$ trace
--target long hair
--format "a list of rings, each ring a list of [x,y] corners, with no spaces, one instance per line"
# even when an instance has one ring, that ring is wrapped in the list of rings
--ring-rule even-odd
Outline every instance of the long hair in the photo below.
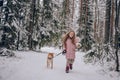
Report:
[[[66,42],[69,37],[74,45],[75,45],[75,33],[74,31],[72,31],[68,32],[64,37],[63,40],[63,44],[66,49]],[[72,38],[71,39],[69,35],[71,32],[73,32],[74,34]]]

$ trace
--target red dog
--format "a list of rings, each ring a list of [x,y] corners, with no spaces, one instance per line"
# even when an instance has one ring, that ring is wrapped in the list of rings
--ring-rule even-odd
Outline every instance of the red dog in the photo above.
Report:
[[[49,68],[53,69],[53,63],[54,53],[49,53],[47,57],[47,68],[51,67]]]

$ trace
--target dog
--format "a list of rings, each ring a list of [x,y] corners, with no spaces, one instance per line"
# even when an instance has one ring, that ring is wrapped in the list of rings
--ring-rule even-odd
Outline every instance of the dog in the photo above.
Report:
[[[54,53],[48,53],[47,60],[47,68],[49,68],[53,69],[53,63]]]

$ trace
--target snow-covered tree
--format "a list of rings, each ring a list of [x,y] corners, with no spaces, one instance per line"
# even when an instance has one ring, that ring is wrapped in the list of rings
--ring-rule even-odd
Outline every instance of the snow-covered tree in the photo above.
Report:
[[[82,11],[80,11],[80,17],[78,21],[81,23],[79,23],[80,27],[78,33],[79,31],[78,35],[81,36],[81,40],[82,48],[86,51],[90,50],[92,47],[93,42],[94,44],[93,34],[92,36],[93,31],[93,27],[92,29],[93,23],[93,12],[91,8],[90,10],[91,5],[90,7],[91,3],[91,1],[86,0],[84,1],[81,2],[82,7],[81,5],[82,10],[81,8]]]

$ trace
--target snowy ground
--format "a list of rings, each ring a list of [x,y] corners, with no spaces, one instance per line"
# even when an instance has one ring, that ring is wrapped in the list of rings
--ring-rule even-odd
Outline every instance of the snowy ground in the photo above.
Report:
[[[76,59],[73,68],[73,70],[69,72],[71,73],[65,73],[65,56],[61,55],[60,55],[55,58],[54,59],[54,68],[51,70],[46,68],[46,60],[47,54],[38,52],[28,51],[25,52],[21,51],[15,51],[16,55],[16,57],[12,58],[0,57],[0,80],[120,80],[120,74],[115,72],[110,73],[106,73],[101,70],[101,67],[93,65],[87,64],[86,65],[83,61],[83,57],[84,53],[80,52],[77,52],[76,55]],[[60,51],[61,50],[52,48],[46,47],[45,47],[41,49],[43,50],[41,51],[50,52],[59,53]]]

